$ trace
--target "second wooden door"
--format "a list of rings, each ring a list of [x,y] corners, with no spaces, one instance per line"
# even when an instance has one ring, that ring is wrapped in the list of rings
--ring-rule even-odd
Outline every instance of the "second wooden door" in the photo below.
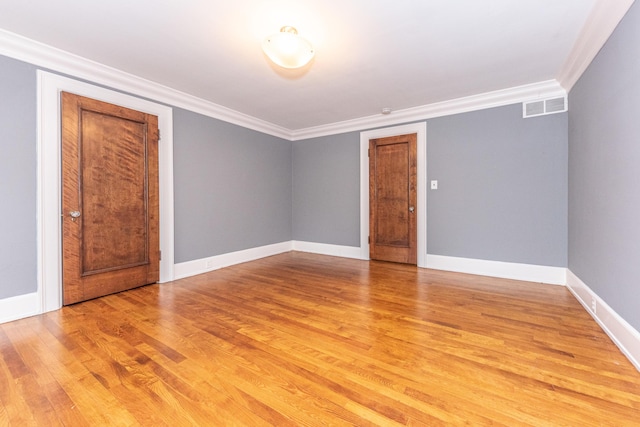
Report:
[[[417,264],[417,230],[416,226],[417,172],[417,134],[410,134],[369,140],[369,152],[370,234],[369,238],[371,259],[413,264]]]

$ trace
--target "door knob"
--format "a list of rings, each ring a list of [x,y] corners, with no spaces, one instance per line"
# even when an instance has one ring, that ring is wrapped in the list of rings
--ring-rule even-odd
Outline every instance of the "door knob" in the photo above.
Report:
[[[75,222],[77,218],[81,216],[81,212],[77,211],[70,211],[69,214],[73,222]]]
[[[413,213],[415,209],[414,206],[410,206],[409,208],[409,212]]]

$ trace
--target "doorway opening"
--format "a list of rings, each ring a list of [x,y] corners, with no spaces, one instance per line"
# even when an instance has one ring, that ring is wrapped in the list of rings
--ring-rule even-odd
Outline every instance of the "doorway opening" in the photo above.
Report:
[[[416,134],[417,138],[417,203],[415,208],[417,235],[417,267],[426,268],[427,241],[427,169],[426,154],[427,150],[426,129],[426,122],[411,124],[371,130],[360,133],[360,169],[361,173],[360,198],[360,222],[361,226],[360,235],[361,259],[370,259],[369,231],[370,233],[369,214],[370,205],[369,194],[369,159],[368,155],[369,141],[373,139],[391,137],[401,135]]]
[[[160,283],[173,280],[174,246],[173,175],[173,155],[172,108],[112,90],[39,70],[37,75],[38,79],[38,204],[37,227],[38,251],[38,297],[40,301],[40,313],[58,309],[62,306],[61,199],[61,179],[60,175],[61,163],[60,112],[60,93],[64,91],[156,115],[160,132],[159,153],[160,248],[162,256],[160,263]]]
[[[370,210],[369,221],[370,225],[369,242],[371,259],[417,265],[417,251],[416,208],[417,200],[417,151],[416,146],[417,134],[411,134],[372,139],[369,142],[369,200]]]

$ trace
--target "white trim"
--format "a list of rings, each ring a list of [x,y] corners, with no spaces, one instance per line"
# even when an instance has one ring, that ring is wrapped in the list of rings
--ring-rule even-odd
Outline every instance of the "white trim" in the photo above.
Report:
[[[634,0],[619,0],[615,1],[605,0],[597,0],[592,9],[570,53],[558,74],[557,80],[568,93],[588,67],[614,31],[617,26],[632,5]]]
[[[567,271],[567,287],[586,310],[591,315],[604,331],[636,368],[640,372],[640,333],[627,322],[601,299],[601,298],[570,270]],[[593,310],[592,303],[595,299],[595,310]]]
[[[160,246],[162,253],[160,264],[160,282],[173,281],[174,241],[173,169],[173,121],[171,108],[145,100],[64,77],[38,70],[38,139],[37,143],[38,161],[38,212],[37,225],[38,247],[38,292],[41,301],[40,312],[46,312],[60,308],[62,304],[61,245],[61,196],[60,192],[61,180],[60,176],[61,162],[60,154],[61,148],[60,131],[59,92],[65,91],[134,109],[158,116],[161,139],[159,147],[160,215]]]
[[[230,266],[263,258],[291,251],[292,249],[292,241],[285,242],[263,246],[219,255],[175,264],[175,280],[181,279]]]
[[[40,298],[37,292],[3,299],[0,299],[0,324],[39,314],[40,314]]]
[[[291,139],[291,132],[287,129],[228,108],[142,78],[35,41],[5,30],[0,29],[0,54],[63,73],[103,85],[185,109],[247,128],[286,139]]]
[[[360,236],[360,248],[361,252],[360,259],[369,259],[369,245],[368,241],[369,231],[369,167],[368,148],[370,139],[416,133],[417,137],[417,205],[416,209],[417,221],[417,267],[426,267],[427,241],[427,159],[427,126],[425,121],[406,125],[377,129],[360,133],[360,220],[361,227]]]
[[[292,241],[292,250],[332,256],[357,259],[362,259],[362,252],[360,247],[345,246],[301,241]]]
[[[566,285],[566,268],[534,265],[517,263],[495,261],[454,257],[428,254],[427,257],[427,268],[487,276],[525,281],[536,282],[555,285]]]
[[[292,131],[292,140],[298,140],[312,138],[384,126],[388,126],[434,118],[495,107],[515,104],[521,102],[566,96],[568,94],[555,79],[541,82],[489,92],[461,98],[395,111],[388,115],[381,114],[319,126],[296,130]]]
[[[191,111],[260,132],[292,141],[398,124],[506,105],[542,98],[547,98],[567,95],[565,91],[556,80],[549,80],[411,108],[395,111],[388,115],[381,114],[304,129],[291,130],[179,91],[122,71],[0,29],[0,54],[93,82]]]

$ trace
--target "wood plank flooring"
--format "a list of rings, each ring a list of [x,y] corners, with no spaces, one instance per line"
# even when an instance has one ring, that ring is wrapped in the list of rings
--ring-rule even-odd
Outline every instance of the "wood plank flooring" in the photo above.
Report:
[[[150,426],[314,426],[318,425],[395,426],[505,425],[510,426],[640,426],[640,375],[566,289],[562,287],[419,269],[401,264],[369,262],[292,252],[161,285],[153,285],[70,306],[51,313],[0,325],[0,426],[95,426],[99,425]]]

